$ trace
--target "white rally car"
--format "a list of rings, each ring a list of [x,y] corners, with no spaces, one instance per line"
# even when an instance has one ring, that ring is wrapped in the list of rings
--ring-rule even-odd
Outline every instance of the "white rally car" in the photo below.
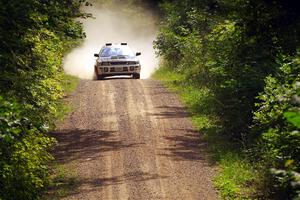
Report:
[[[140,77],[141,66],[139,61],[140,60],[136,57],[142,54],[140,52],[134,53],[129,46],[125,43],[117,44],[108,43],[100,49],[99,54],[94,54],[95,57],[97,57],[95,67],[95,73],[97,80],[102,79],[107,76],[122,75],[130,75],[135,79],[139,79]]]

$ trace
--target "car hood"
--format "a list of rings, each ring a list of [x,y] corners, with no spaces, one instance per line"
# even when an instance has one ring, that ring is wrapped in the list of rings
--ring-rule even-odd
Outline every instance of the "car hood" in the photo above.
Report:
[[[107,62],[122,61],[139,61],[137,57],[121,56],[119,57],[114,56],[110,57],[100,57],[98,58],[98,62]]]

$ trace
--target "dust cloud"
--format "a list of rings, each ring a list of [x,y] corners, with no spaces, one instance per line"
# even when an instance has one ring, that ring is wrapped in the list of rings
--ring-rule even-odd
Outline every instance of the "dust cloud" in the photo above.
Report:
[[[130,12],[126,12],[126,10],[116,6],[110,7],[103,7],[99,5],[92,5],[94,6],[84,8],[84,11],[92,14],[94,18],[89,18],[82,21],[87,36],[83,44],[69,53],[64,60],[64,69],[67,74],[75,75],[83,79],[92,79],[94,76],[94,68],[95,60],[94,53],[99,53],[101,47],[106,43],[116,43],[127,42],[130,47],[136,52],[141,52],[142,54],[139,58],[142,66],[141,75],[143,79],[148,78],[157,66],[158,62],[153,47],[153,41],[155,40],[157,31],[156,20],[155,14],[145,9],[134,12],[134,8],[130,8]]]

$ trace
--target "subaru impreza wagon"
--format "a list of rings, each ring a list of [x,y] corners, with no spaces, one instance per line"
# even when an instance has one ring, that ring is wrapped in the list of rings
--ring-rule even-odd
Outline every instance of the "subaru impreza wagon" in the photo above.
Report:
[[[126,43],[116,44],[108,43],[103,46],[98,54],[94,54],[95,57],[97,57],[95,65],[95,75],[98,80],[108,76],[123,75],[129,75],[135,79],[139,79],[140,77],[141,66],[138,57],[142,53],[138,52],[134,53],[130,47]]]

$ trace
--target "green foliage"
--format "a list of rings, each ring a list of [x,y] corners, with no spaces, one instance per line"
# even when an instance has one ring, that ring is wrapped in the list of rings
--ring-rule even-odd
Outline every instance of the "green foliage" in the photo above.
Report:
[[[80,23],[75,21],[74,18],[88,16],[79,11],[80,4],[86,1],[72,0],[68,1],[56,0],[19,0],[13,1],[1,0],[0,5],[0,109],[0,176],[0,199],[38,199],[42,190],[47,183],[48,177],[48,163],[52,158],[48,151],[54,141],[46,135],[47,128],[53,125],[54,119],[60,114],[60,99],[64,96],[65,90],[63,83],[65,77],[62,68],[62,55],[85,36]]]
[[[270,175],[272,179],[274,179],[275,184],[269,187],[274,187],[275,195],[280,199],[284,198],[288,199],[299,198],[300,190],[299,186],[300,158],[300,145],[299,112],[300,104],[299,99],[300,89],[299,85],[300,77],[300,70],[299,55],[295,58],[287,58],[280,62],[281,67],[277,74],[266,78],[266,85],[264,91],[257,97],[262,101],[256,105],[260,108],[254,113],[255,117],[255,133],[262,133],[258,147],[263,163],[269,168],[271,168]]]
[[[296,200],[300,199],[300,173],[290,170],[281,170],[272,168],[270,171],[274,179],[275,183],[273,183],[274,190],[276,194],[276,197],[275,195],[270,198],[279,199],[294,199]]]
[[[0,197],[4,199],[22,199],[26,196],[26,199],[36,199],[36,197],[44,186],[48,176],[47,169],[47,162],[53,158],[47,151],[54,141],[43,133],[47,132],[44,127],[38,127],[32,124],[30,120],[25,117],[26,116],[22,111],[22,107],[12,100],[7,101],[2,97],[0,97],[0,177],[1,175],[0,182]]]
[[[219,164],[222,168],[221,169],[222,171],[220,175],[215,178],[215,184],[221,191],[221,196],[225,199],[251,199],[250,193],[253,193],[253,186],[249,185],[257,176],[252,168],[250,163],[242,159],[240,155],[234,152],[227,152],[221,156],[221,160],[220,160]]]
[[[300,7],[296,0],[285,1],[281,0],[268,1],[260,0],[207,0],[201,1],[183,0],[167,1],[161,4],[162,9],[165,14],[158,36],[154,44],[157,52],[174,71],[182,76],[183,84],[192,85],[191,94],[204,88],[209,92],[209,96],[196,96],[191,99],[202,99],[194,102],[193,108],[199,106],[198,112],[203,108],[202,101],[210,102],[199,117],[198,121],[202,121],[201,116],[215,116],[219,129],[215,132],[224,138],[232,140],[233,146],[237,146],[251,158],[254,163],[260,160],[263,164],[256,164],[257,168],[260,168],[265,180],[270,183],[265,190],[266,195],[285,197],[291,190],[286,187],[273,187],[274,181],[269,181],[276,177],[269,172],[271,168],[289,171],[285,166],[287,160],[292,160],[292,174],[299,172],[298,164],[299,160],[299,136],[298,132],[299,120],[299,107],[295,102],[299,101],[297,88],[299,84],[296,80],[299,73],[299,59],[297,53],[300,43],[300,18],[299,13]]]
[[[292,112],[288,111],[290,112],[286,112],[285,111],[284,116],[287,120],[287,121],[291,123],[298,128],[300,128],[300,113],[298,112]]]

